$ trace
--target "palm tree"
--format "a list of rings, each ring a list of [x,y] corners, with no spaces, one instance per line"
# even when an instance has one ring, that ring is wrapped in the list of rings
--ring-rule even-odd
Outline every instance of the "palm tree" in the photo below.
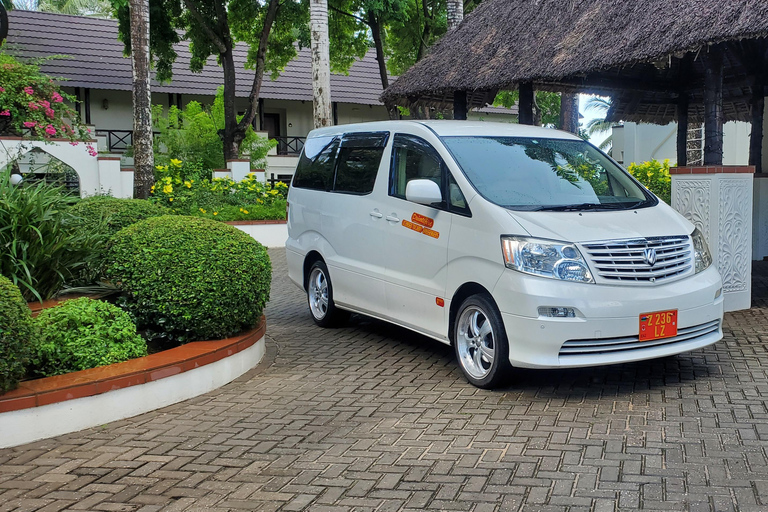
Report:
[[[587,102],[585,110],[597,113],[600,117],[592,119],[587,123],[586,128],[587,134],[591,136],[595,134],[607,132],[612,129],[613,123],[606,120],[609,111],[612,105],[611,99],[607,97],[601,97],[593,96]],[[610,154],[612,143],[612,133],[599,146],[600,149]]]
[[[85,16],[100,17],[107,18],[112,17],[113,10],[111,4],[108,0],[39,0],[38,7],[38,11]]]
[[[314,127],[318,128],[332,125],[332,111],[330,85],[330,66],[328,20],[328,9],[327,0],[310,0],[311,53],[312,57],[313,92],[313,107]]]

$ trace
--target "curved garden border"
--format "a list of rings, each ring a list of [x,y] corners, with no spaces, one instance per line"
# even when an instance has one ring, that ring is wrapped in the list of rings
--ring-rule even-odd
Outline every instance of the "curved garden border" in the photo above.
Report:
[[[50,377],[21,382],[18,388],[0,396],[0,448],[10,447],[91,427],[137,415],[201,395],[229,383],[258,364],[264,356],[266,321],[263,315],[257,327],[238,336],[221,340],[192,342],[175,348],[116,364]]]

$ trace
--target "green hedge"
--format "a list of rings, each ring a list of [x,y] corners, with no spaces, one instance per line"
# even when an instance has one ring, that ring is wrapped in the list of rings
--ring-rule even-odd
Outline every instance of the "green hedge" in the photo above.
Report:
[[[146,330],[149,336],[160,336],[167,341],[185,343],[189,341],[226,338],[255,326],[269,297],[271,278],[271,264],[266,249],[248,235],[228,225],[206,219],[182,216],[162,216],[148,219],[120,231],[114,236],[107,258],[107,276],[125,292],[121,305],[134,316],[140,329]]]
[[[24,376],[27,363],[37,338],[36,331],[30,311],[18,288],[7,278],[0,276],[0,393],[8,391],[16,387],[20,378]]]
[[[70,213],[77,217],[79,223],[87,225],[97,225],[103,222],[110,236],[122,229],[147,218],[169,214],[169,209],[152,202],[140,199],[123,199],[104,196],[95,196],[81,200],[71,208]]]
[[[32,372],[42,376],[50,376],[112,364],[147,355],[147,345],[145,340],[137,334],[136,327],[128,314],[113,304],[84,297],[67,301],[58,306],[43,310],[36,319],[41,333],[41,337],[33,362]]]

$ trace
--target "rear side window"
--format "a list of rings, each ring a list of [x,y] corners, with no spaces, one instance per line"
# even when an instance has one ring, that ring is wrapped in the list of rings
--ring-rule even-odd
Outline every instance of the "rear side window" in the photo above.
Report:
[[[341,148],[338,155],[334,186],[332,190],[336,192],[362,195],[372,193],[383,153],[388,139],[388,132],[377,132],[375,133],[353,134],[346,134],[341,143]]]
[[[340,140],[336,137],[315,137],[306,141],[293,181],[293,187],[327,191],[332,188],[336,156]]]

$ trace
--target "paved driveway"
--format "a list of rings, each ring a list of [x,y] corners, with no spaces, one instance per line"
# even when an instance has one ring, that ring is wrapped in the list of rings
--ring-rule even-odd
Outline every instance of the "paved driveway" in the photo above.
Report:
[[[272,300],[268,308],[268,355],[259,367],[237,381],[213,393],[158,411],[93,429],[0,452],[0,510],[277,510],[536,510],[557,511],[668,510],[768,511],[768,308],[727,315],[726,339],[712,348],[662,360],[593,369],[558,371],[520,371],[516,384],[499,391],[481,391],[465,383],[448,347],[377,321],[355,316],[347,328],[323,331],[312,324],[302,294],[287,279],[283,250],[271,251],[275,272]]]

